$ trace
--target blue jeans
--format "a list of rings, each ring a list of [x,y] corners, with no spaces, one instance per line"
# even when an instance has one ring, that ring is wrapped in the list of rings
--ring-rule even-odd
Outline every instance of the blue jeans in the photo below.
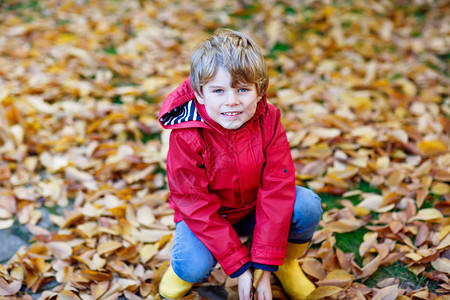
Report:
[[[182,280],[192,283],[196,283],[206,281],[217,262],[211,253],[189,228],[183,220],[176,224],[174,243],[172,250],[171,264],[174,271]],[[311,190],[297,186],[296,189],[296,195],[293,213],[288,240],[293,243],[303,244],[310,241],[319,223],[322,214],[321,201],[319,197]],[[255,215],[254,212],[233,226],[239,236],[251,235],[255,225]]]

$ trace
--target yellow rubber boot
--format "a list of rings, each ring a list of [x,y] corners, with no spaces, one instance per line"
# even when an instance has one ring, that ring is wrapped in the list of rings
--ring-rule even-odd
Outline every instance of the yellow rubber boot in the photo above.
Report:
[[[274,273],[280,281],[285,292],[291,299],[296,300],[305,300],[310,293],[315,290],[315,286],[306,276],[303,272],[298,262],[298,258],[302,256],[310,243],[300,244],[288,243],[287,248],[287,253],[284,261],[282,266],[279,266],[279,270]]]
[[[159,292],[161,296],[167,299],[179,299],[183,297],[191,288],[194,285],[179,278],[173,270],[171,265],[169,267],[163,276],[160,283],[159,288]]]

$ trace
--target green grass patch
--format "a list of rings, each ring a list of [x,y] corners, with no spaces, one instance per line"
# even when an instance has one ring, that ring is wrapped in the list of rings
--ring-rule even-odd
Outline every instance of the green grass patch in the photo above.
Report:
[[[34,10],[38,9],[39,5],[39,1],[35,0],[27,1],[18,1],[2,0],[0,5],[1,8],[10,11],[24,10],[27,9]]]
[[[375,287],[377,283],[385,279],[390,278],[396,278],[400,280],[400,283],[407,282],[415,282],[419,280],[416,275],[408,270],[404,264],[400,262],[397,262],[389,266],[384,267],[380,266],[377,271],[363,283],[370,287]]]
[[[345,198],[341,195],[333,195],[325,193],[320,193],[318,194],[322,201],[322,205],[324,209],[324,211],[328,211],[334,208],[341,209],[344,207],[340,202],[340,200],[345,199],[350,200],[354,206],[358,205],[361,200],[359,196],[357,195],[350,197]],[[370,193],[381,194],[381,190],[373,186],[366,182],[361,181],[357,188],[354,189],[359,190],[365,193]]]
[[[400,262],[397,262],[389,266],[384,267],[380,266],[377,271],[363,283],[369,287],[374,287],[380,282],[388,278],[397,278],[400,282],[398,287],[405,289],[410,288],[416,290],[422,288],[426,286],[430,291],[434,291],[435,289],[439,288],[439,283],[433,280],[429,280],[426,276],[422,275],[417,276],[417,275],[410,271],[408,269],[406,265]]]
[[[110,44],[104,48],[103,51],[108,54],[111,55],[117,55],[118,53],[116,48],[114,44]]]
[[[344,207],[339,203],[340,198],[341,200],[342,198],[343,197],[324,193],[320,193],[317,195],[321,198],[322,202],[322,206],[324,210],[324,211],[328,211],[334,208],[337,208],[340,209]]]

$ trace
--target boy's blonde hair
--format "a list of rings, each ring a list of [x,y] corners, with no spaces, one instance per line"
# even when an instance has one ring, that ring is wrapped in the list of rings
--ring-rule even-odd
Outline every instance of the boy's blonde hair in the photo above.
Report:
[[[244,34],[240,32],[225,29],[212,36],[197,46],[192,56],[191,62],[190,77],[191,86],[198,95],[203,95],[203,86],[207,84],[216,74],[219,67],[222,67],[230,73],[232,87],[236,87],[243,84],[251,84],[255,83],[258,96],[262,96],[266,92],[268,85],[268,73],[265,61],[261,51],[254,41]]]

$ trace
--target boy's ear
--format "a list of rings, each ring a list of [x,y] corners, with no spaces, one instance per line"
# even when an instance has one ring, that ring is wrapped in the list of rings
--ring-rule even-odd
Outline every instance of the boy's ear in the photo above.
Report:
[[[194,91],[195,96],[199,104],[200,103],[202,105],[204,105],[204,100],[203,96]]]

